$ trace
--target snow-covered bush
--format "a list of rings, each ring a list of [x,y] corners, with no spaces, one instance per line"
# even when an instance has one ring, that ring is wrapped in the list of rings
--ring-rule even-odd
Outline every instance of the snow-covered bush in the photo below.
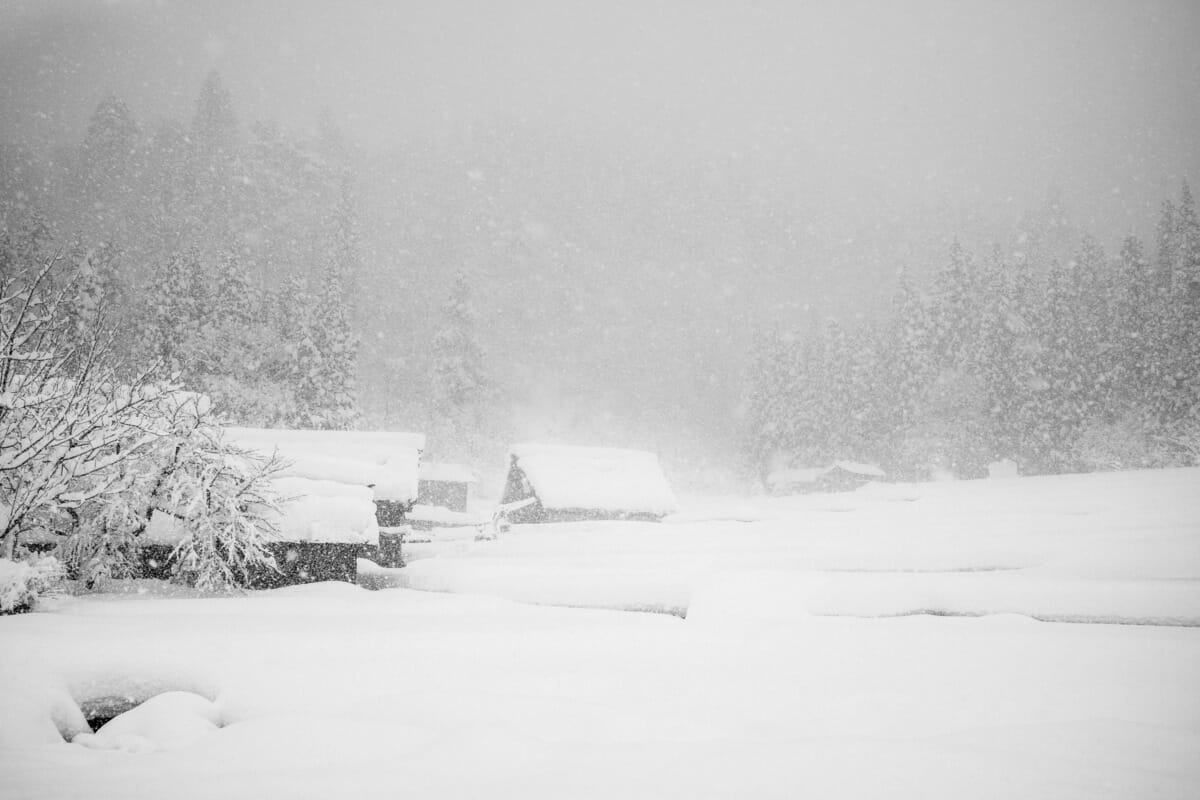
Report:
[[[62,566],[55,557],[47,556],[18,561],[0,559],[0,614],[18,613],[32,609],[36,605],[38,598],[54,590],[64,576]]]
[[[125,463],[119,490],[106,495],[81,510],[79,528],[63,549],[72,572],[91,586],[107,578],[136,575],[135,547],[158,515],[181,534],[170,559],[173,577],[203,590],[222,590],[246,584],[255,570],[275,567],[267,543],[277,536],[278,501],[270,480],[283,464],[277,458],[262,456],[226,442],[206,396],[183,392],[165,396],[156,408],[159,434],[153,444]]]
[[[93,318],[80,323],[79,289],[71,279],[54,286],[61,255],[50,256],[35,266],[31,255],[21,270],[5,270],[0,279],[0,558],[12,562],[22,535],[70,536],[62,551],[69,571],[91,587],[103,579],[135,574],[137,537],[145,532],[155,512],[177,518],[186,535],[174,556],[177,577],[202,588],[220,588],[245,582],[252,568],[274,564],[264,544],[273,532],[274,500],[268,478],[277,465],[273,459],[254,456],[223,442],[208,400],[163,379],[155,366],[131,373],[121,369],[110,353],[111,340],[102,326],[102,302],[96,301]]]
[[[258,570],[277,568],[268,547],[269,541],[279,538],[278,524],[280,499],[269,479],[282,467],[277,457],[266,458],[226,443],[219,429],[204,425],[196,429],[176,450],[171,472],[156,503],[156,510],[171,515],[183,529],[184,537],[171,554],[173,577],[202,590],[219,591],[246,585]]]

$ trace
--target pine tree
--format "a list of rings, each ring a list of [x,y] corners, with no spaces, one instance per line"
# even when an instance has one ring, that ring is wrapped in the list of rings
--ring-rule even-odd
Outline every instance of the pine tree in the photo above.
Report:
[[[986,398],[987,442],[991,459],[1018,459],[1024,462],[1022,433],[1027,423],[1027,405],[1031,401],[1029,388],[1032,378],[1032,368],[1028,346],[1030,327],[1027,309],[1022,307],[1017,280],[1019,267],[1010,265],[997,248],[984,263],[980,284],[981,298],[986,298],[986,303],[979,303],[979,340],[975,360],[975,366],[983,385]]]
[[[891,361],[893,376],[889,382],[893,391],[893,406],[895,410],[895,430],[901,430],[911,424],[920,414],[924,394],[936,371],[932,344],[934,335],[933,324],[927,304],[912,285],[907,273],[902,272],[895,307],[895,330],[892,337],[893,349]]]
[[[482,411],[491,391],[484,365],[484,353],[478,340],[476,311],[473,305],[472,287],[465,271],[459,270],[454,276],[448,298],[442,309],[442,324],[432,338],[431,412],[433,429],[443,429],[452,449],[467,453],[476,449],[474,442],[483,423]]]
[[[1161,287],[1169,284],[1178,264],[1180,248],[1178,238],[1179,227],[1174,203],[1169,199],[1165,199],[1162,204],[1156,228],[1157,242],[1157,282]]]
[[[744,439],[748,456],[763,484],[767,483],[774,453],[784,449],[787,435],[784,425],[792,419],[787,413],[786,396],[791,386],[788,377],[789,348],[781,336],[757,334],[754,339],[749,376],[749,388],[746,404]]]
[[[356,383],[358,342],[351,328],[348,313],[342,271],[331,265],[327,271],[316,303],[311,338],[319,355],[317,371],[316,387],[318,412],[313,420],[315,428],[348,429],[356,424],[359,416]]]
[[[949,261],[936,277],[931,312],[933,327],[933,349],[938,367],[942,369],[954,369],[960,366],[970,345],[970,332],[971,326],[968,265],[968,256],[956,240],[951,247]]]
[[[254,324],[262,304],[256,281],[254,280],[252,264],[236,244],[227,249],[220,259],[217,269],[214,310],[218,325],[223,328],[237,327],[242,328]]]
[[[1200,424],[1200,225],[1190,187],[1184,181],[1175,218],[1174,252],[1175,262],[1166,291],[1168,300],[1164,317],[1166,340],[1164,344],[1168,365],[1168,389],[1170,400],[1165,409],[1168,421],[1177,426],[1181,424]]]
[[[191,243],[210,256],[218,254],[228,246],[230,239],[235,233],[234,174],[237,157],[237,122],[233,111],[231,95],[217,72],[213,70],[206,78],[201,89],[192,123],[193,151],[189,167],[193,193],[194,234]]]
[[[198,150],[202,158],[209,162],[233,157],[236,144],[237,122],[233,109],[232,98],[218,72],[214,70],[207,75],[199,93],[192,128]]]
[[[117,238],[130,238],[135,232],[124,235],[129,207],[138,194],[136,190],[140,137],[139,128],[126,104],[113,94],[100,102],[91,116],[85,136],[79,150],[77,173],[71,183],[75,225],[90,240],[111,241]]]
[[[210,311],[210,306],[198,256],[193,249],[170,257],[159,269],[147,299],[141,338],[145,347],[173,371],[182,373],[185,381],[194,376],[198,365],[197,343]]]
[[[1153,312],[1156,298],[1154,274],[1141,242],[1136,236],[1126,236],[1119,255],[1117,302],[1115,327],[1118,335],[1116,350],[1119,366],[1117,403],[1126,408],[1150,406],[1149,387],[1161,384],[1165,373],[1156,345],[1158,320]]]
[[[1182,184],[1180,201],[1176,215],[1176,228],[1175,239],[1178,259],[1173,277],[1173,291],[1185,296],[1200,292],[1200,224],[1190,187],[1186,181]]]
[[[477,340],[477,321],[472,296],[472,289],[466,273],[460,270],[455,274],[448,299],[443,307],[443,322],[433,339],[433,396],[439,410],[448,412],[468,407],[478,400],[486,387],[483,352]]]

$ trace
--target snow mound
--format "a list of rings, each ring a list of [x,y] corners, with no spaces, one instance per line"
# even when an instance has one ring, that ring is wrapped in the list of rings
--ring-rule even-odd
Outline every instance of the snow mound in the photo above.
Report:
[[[176,749],[188,746],[221,728],[221,716],[214,703],[201,695],[182,691],[173,691],[158,695],[114,718],[94,733],[80,733],[72,742],[93,749],[116,750],[134,753]]]
[[[519,444],[511,449],[511,458],[522,471],[544,509],[599,509],[613,511],[665,515],[676,511],[677,501],[663,474],[657,458],[653,453],[633,450],[553,445]]]
[[[0,558],[0,615],[33,608],[41,595],[51,591],[62,574],[62,568],[59,562],[53,556],[24,561],[16,561]]]

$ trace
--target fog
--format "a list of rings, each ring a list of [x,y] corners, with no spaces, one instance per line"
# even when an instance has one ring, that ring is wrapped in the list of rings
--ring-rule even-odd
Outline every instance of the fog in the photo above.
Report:
[[[335,120],[351,146],[363,255],[352,298],[359,337],[359,395],[366,421],[385,427],[426,426],[428,353],[455,270],[465,269],[474,287],[481,347],[496,399],[486,407],[494,439],[532,438],[651,447],[678,461],[719,463],[737,450],[754,339],[837,319],[849,327],[888,315],[901,269],[921,282],[943,268],[955,240],[980,253],[1018,248],[1019,226],[1057,197],[1074,234],[1090,233],[1112,254],[1129,232],[1151,240],[1160,203],[1200,173],[1200,5],[1193,2],[933,2],[905,3],[713,2],[499,3],[131,2],[7,2],[0,4],[0,141],[48,157],[80,143],[97,103],[115,93],[145,127],[193,118],[201,83],[215,69],[228,88],[243,138],[254,122],[275,121],[298,137],[310,136],[322,113]]]

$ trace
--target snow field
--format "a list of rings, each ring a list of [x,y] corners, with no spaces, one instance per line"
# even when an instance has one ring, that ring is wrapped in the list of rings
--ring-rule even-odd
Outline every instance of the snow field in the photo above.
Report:
[[[1196,585],[1200,578],[1200,470],[877,488],[852,495],[694,502],[670,522],[520,526],[493,542],[462,541],[403,570],[373,570],[373,575],[444,593],[320,584],[226,598],[176,599],[150,592],[62,598],[51,611],[0,619],[0,798],[113,796],[127,798],[391,796],[399,789],[420,797],[632,798],[913,797],[1193,798],[1200,787],[1200,630]],[[97,734],[115,750],[66,743],[82,730],[81,702],[117,694],[141,700],[174,690],[200,697],[147,703],[129,731]],[[687,611],[678,616],[550,605]],[[1058,624],[1033,618],[1095,622],[1117,617],[1144,624]],[[892,616],[916,611],[987,616]]]
[[[537,604],[684,611],[692,621],[800,618],[809,615],[891,616],[927,612],[951,615],[1022,614],[1044,620],[1200,626],[1200,469],[1170,470],[900,486],[872,484],[854,493],[716,503],[707,499],[660,524],[624,522],[518,526],[501,539],[445,552],[446,557],[417,560],[393,576],[396,584],[424,590],[485,593]]]
[[[636,797],[793,797],[809,792],[841,797],[1145,796],[1188,797],[1200,779],[1200,696],[1189,690],[1200,667],[1200,639],[1192,629],[1048,624],[1007,616],[973,619],[912,618],[885,620],[814,618],[802,626],[697,626],[670,616],[525,606],[498,599],[317,585],[241,598],[198,600],[93,596],[69,602],[56,613],[5,619],[1,700],[9,710],[16,695],[61,698],[175,682],[214,699],[222,727],[186,742],[159,742],[155,749],[102,751],[66,744],[48,722],[33,731],[29,714],[5,715],[0,739],[1,797],[77,797],[97,791],[125,798],[385,795],[399,785],[419,796]]]

